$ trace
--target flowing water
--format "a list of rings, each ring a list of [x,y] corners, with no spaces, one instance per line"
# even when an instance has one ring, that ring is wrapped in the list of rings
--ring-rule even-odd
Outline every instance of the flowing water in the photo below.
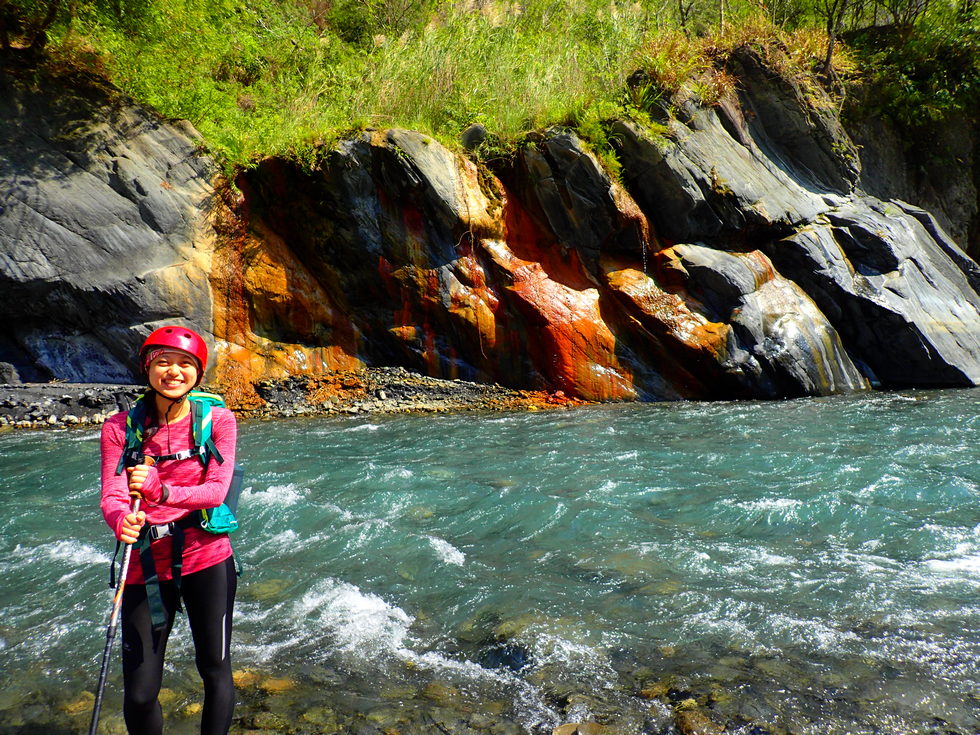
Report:
[[[537,413],[339,418],[242,423],[239,450],[248,472],[235,545],[242,563],[234,651],[239,680],[239,726],[295,732],[467,732],[548,733],[561,723],[596,719],[619,733],[672,733],[672,707],[683,699],[697,700],[697,711],[734,733],[980,733],[980,479],[975,442],[980,423],[980,390],[894,393],[788,402],[631,404]],[[0,437],[0,732],[84,732],[86,691],[95,688],[110,598],[105,579],[113,545],[98,513],[97,431],[11,433]],[[169,654],[166,707],[173,732],[194,732],[193,703],[199,696],[187,626],[180,624]],[[106,724],[118,731],[118,664],[109,680]]]

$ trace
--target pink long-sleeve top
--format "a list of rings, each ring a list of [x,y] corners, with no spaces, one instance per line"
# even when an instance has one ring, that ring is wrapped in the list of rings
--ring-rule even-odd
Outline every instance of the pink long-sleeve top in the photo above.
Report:
[[[156,467],[160,482],[169,489],[166,501],[159,503],[142,502],[140,509],[146,512],[147,523],[157,525],[179,520],[193,511],[215,507],[223,502],[234,471],[237,425],[233,412],[215,406],[212,410],[212,438],[224,461],[220,463],[213,457],[205,469],[197,458],[181,460],[162,460]],[[117,475],[116,468],[125,445],[126,413],[118,413],[103,424],[101,439],[102,512],[107,524],[119,540],[123,518],[131,511],[127,472]],[[224,561],[233,554],[227,534],[215,535],[194,526],[185,530],[182,575],[190,574]],[[144,443],[143,453],[154,456],[168,455],[192,448],[191,419],[190,414],[176,423],[162,426]],[[158,577],[162,580],[172,579],[172,536],[152,541],[151,547]],[[127,584],[144,584],[144,576],[138,559],[134,554],[127,575]]]

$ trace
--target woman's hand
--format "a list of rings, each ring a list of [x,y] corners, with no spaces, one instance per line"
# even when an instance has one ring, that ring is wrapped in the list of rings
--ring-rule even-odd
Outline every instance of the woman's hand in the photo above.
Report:
[[[142,510],[137,512],[127,514],[123,519],[118,540],[129,545],[135,543],[138,539],[141,529],[145,522],[145,514]]]
[[[157,503],[161,502],[163,494],[163,487],[159,479],[156,468],[151,463],[146,463],[127,468],[129,475],[129,487],[130,491],[138,493],[148,502]]]

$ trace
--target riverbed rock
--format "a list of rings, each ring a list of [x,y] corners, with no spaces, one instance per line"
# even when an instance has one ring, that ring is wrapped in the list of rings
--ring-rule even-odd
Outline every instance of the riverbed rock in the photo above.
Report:
[[[79,696],[64,703],[60,708],[67,714],[73,716],[88,713],[90,714],[94,705],[95,697],[93,693],[86,691],[82,691]]]
[[[552,735],[601,735],[610,731],[609,729],[598,723],[585,721],[587,722],[569,723],[558,726],[552,731]]]
[[[706,714],[695,706],[678,707],[675,709],[674,721],[677,728],[683,735],[719,735],[724,732],[724,727],[716,723]]]

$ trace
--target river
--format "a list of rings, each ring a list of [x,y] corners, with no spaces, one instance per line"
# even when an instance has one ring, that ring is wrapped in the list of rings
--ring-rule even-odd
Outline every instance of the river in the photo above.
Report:
[[[239,452],[248,472],[240,509],[243,526],[233,539],[242,566],[233,652],[239,689],[238,728],[301,733],[548,733],[564,722],[598,721],[617,733],[675,733],[681,710],[740,733],[977,733],[980,728],[980,473],[977,461],[980,390],[899,392],[780,402],[622,404],[543,412],[354,417],[242,423]],[[98,513],[98,432],[53,430],[0,435],[0,600],[0,733],[85,732],[110,608],[108,566],[114,544]],[[186,623],[171,641],[164,705],[172,733],[194,733],[198,687]],[[109,679],[104,732],[120,732],[118,662]]]

